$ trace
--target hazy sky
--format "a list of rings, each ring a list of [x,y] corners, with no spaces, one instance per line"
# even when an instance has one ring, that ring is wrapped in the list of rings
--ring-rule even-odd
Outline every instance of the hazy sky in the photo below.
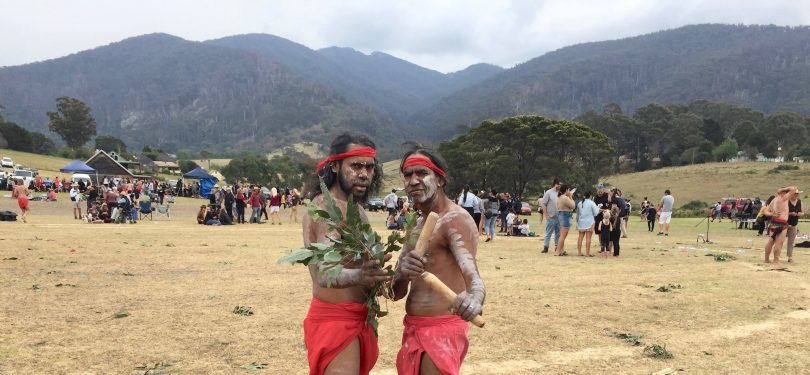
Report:
[[[16,65],[58,57],[147,33],[163,32],[190,40],[199,41],[246,33],[267,33],[283,37],[315,49],[332,46],[351,47],[364,52],[381,51],[442,72],[457,71],[477,62],[486,62],[508,67],[562,47],[578,43],[627,37],[697,23],[726,23],[794,25],[810,25],[810,2],[803,0],[614,0],[549,0],[545,1],[467,0],[294,0],[285,1],[235,0],[221,1],[199,0],[141,0],[131,1],[95,0],[0,0],[0,66]]]

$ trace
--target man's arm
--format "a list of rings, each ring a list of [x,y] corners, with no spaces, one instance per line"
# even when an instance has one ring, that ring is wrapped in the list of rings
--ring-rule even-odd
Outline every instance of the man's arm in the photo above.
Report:
[[[451,311],[455,314],[460,315],[464,320],[468,321],[481,314],[486,295],[486,289],[478,271],[476,260],[477,246],[477,233],[474,233],[474,228],[471,224],[460,220],[451,222],[446,234],[451,253],[453,254],[464,278],[466,283],[466,290],[458,294],[456,299],[451,307]]]
[[[547,209],[550,198],[549,200],[548,196],[548,192],[545,192],[542,199],[543,216],[546,221],[548,218],[548,209]]]

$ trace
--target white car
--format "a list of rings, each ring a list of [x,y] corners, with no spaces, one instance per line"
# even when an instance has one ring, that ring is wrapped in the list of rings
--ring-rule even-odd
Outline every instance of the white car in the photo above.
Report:
[[[71,177],[71,180],[73,184],[77,184],[80,182],[78,181],[83,181],[85,185],[85,186],[91,182],[91,179],[89,175],[85,174],[78,173],[74,173]]]
[[[12,168],[14,165],[12,159],[9,157],[4,157],[3,157],[1,162],[0,160],[0,164],[2,164],[2,167],[7,167]]]
[[[14,180],[22,180],[24,185],[29,187],[31,183],[34,179],[34,175],[32,171],[25,170],[19,169],[20,170],[15,170],[11,177],[13,181]]]

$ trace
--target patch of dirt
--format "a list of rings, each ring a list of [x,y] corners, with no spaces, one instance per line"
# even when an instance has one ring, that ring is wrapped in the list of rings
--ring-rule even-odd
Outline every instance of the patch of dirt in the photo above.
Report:
[[[587,348],[573,352],[563,351],[550,352],[546,354],[545,359],[549,362],[555,364],[562,364],[575,363],[592,360],[603,360],[618,357],[632,356],[637,353],[635,350],[629,347],[599,347],[597,348]]]
[[[775,321],[766,321],[766,322],[742,325],[728,328],[715,330],[714,335],[730,339],[734,339],[746,337],[758,332],[775,329],[780,325]]]

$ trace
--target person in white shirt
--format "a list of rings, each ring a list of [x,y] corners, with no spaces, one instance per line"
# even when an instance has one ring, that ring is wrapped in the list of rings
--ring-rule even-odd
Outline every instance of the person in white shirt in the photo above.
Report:
[[[82,218],[81,208],[80,204],[81,200],[81,196],[76,186],[74,184],[69,192],[71,203],[72,208],[73,206],[74,219],[78,219],[81,220]]]
[[[512,225],[514,222],[516,216],[514,212],[510,208],[510,210],[506,217],[506,222],[508,223],[507,228],[509,228],[507,231],[507,235],[511,235],[512,233]]]
[[[478,198],[475,194],[470,191],[469,185],[465,185],[463,191],[459,196],[457,200],[458,205],[465,209],[473,217],[475,209],[479,205]]]
[[[522,224],[521,224],[518,226],[519,232],[521,236],[528,236],[529,232],[529,226],[528,221],[527,219],[523,219]]]
[[[396,194],[396,190],[392,188],[391,193],[389,193],[384,199],[384,204],[387,210],[389,215],[395,214],[397,210],[397,203],[398,197]]]

